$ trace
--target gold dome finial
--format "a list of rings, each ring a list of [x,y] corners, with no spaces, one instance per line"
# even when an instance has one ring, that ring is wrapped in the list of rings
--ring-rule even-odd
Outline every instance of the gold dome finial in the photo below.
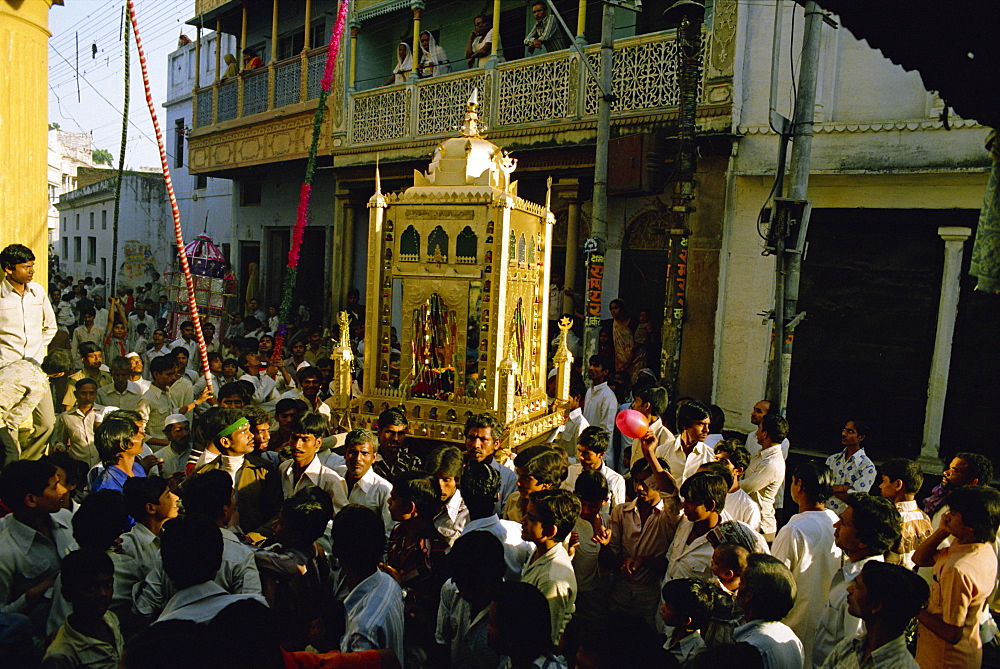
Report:
[[[480,123],[477,111],[478,109],[478,88],[474,88],[467,103],[467,111],[462,126],[461,134],[465,137],[476,138],[480,138],[487,129],[485,124]]]

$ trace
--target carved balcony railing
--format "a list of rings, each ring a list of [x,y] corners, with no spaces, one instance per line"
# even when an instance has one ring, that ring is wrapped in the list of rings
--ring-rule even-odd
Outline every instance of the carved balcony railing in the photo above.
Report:
[[[300,102],[301,94],[301,71],[302,59],[298,56],[277,63],[274,68],[275,74],[273,108],[283,107]]]

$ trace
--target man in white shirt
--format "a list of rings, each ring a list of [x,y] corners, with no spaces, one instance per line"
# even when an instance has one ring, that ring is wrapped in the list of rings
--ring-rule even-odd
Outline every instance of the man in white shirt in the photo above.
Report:
[[[92,467],[100,461],[94,442],[94,431],[95,423],[103,414],[105,407],[94,403],[97,393],[97,383],[91,379],[82,379],[76,382],[74,394],[76,401],[72,408],[58,416],[52,436],[52,442],[58,450],[66,450],[75,459],[87,463],[88,467]]]
[[[756,438],[756,428],[765,414],[769,413],[774,404],[768,400],[761,400],[754,405],[751,413],[750,420],[755,429],[747,435],[745,446],[748,452],[753,456],[762,449]],[[784,498],[784,485],[782,481],[775,496],[774,509],[782,509]],[[790,446],[789,441],[786,437],[780,442],[782,458],[786,460],[788,455]]]
[[[832,455],[825,462],[831,471],[833,480],[833,494],[826,501],[826,507],[839,514],[846,508],[845,500],[848,494],[856,492],[868,492],[877,478],[876,467],[866,454],[863,444],[869,431],[868,426],[860,421],[848,420],[842,430],[841,437],[844,450]]]
[[[333,553],[342,569],[342,585],[349,593],[344,601],[346,629],[341,639],[340,651],[348,652],[382,649],[390,649],[399,657],[404,657],[403,648],[404,606],[402,589],[395,579],[379,569],[386,546],[386,538],[379,516],[373,510],[351,504],[334,518],[332,534]]]
[[[0,367],[19,360],[28,359],[40,365],[45,355],[47,347],[58,329],[55,314],[42,286],[33,282],[35,257],[31,250],[21,244],[12,244],[0,251],[0,265],[5,275],[0,284]],[[0,426],[0,434],[6,453],[6,462],[12,462],[18,458],[35,459],[44,454],[55,422],[54,404],[43,399],[33,410],[33,427],[31,435],[20,444],[18,432]]]
[[[137,326],[141,324],[146,326],[146,336],[149,337],[156,328],[156,322],[154,317],[146,311],[146,303],[142,300],[136,300],[132,312],[128,316],[128,328],[130,333],[137,333]]]
[[[323,377],[318,367],[309,365],[296,372],[297,386],[281,394],[280,398],[302,399],[310,407],[311,411],[317,412],[328,419],[331,415],[331,407],[322,401],[319,394],[322,387]]]
[[[607,379],[613,370],[614,364],[608,356],[600,354],[590,357],[587,375],[593,384],[586,394],[582,413],[590,425],[601,427],[610,433],[614,430],[617,411],[618,401],[614,393],[608,386]]]
[[[388,506],[388,500],[392,487],[390,483],[376,474],[372,468],[377,454],[378,442],[374,434],[365,428],[356,428],[347,434],[345,441],[345,463],[343,471],[348,493],[348,499],[350,503],[367,507],[377,513],[383,522],[384,530],[387,536],[394,524]]]
[[[579,435],[591,425],[583,415],[583,411],[581,405],[586,394],[586,390],[581,379],[574,379],[570,384],[568,405],[566,407],[566,422],[556,430],[550,438],[550,442],[560,447],[569,454],[573,453],[578,442]]]
[[[481,462],[490,466],[499,472],[501,479],[500,496],[496,506],[497,515],[503,514],[503,506],[507,499],[515,490],[517,483],[517,474],[511,469],[497,462],[494,455],[503,437],[503,429],[499,422],[492,414],[484,413],[471,416],[466,422],[464,431],[466,451],[469,461]]]
[[[892,502],[880,496],[873,496],[866,493],[851,493],[845,499],[846,506],[835,526],[835,543],[844,553],[848,561],[833,577],[825,607],[820,615],[813,644],[812,657],[814,665],[821,665],[841,640],[859,634],[862,630],[862,620],[850,614],[847,604],[847,588],[868,561],[884,561],[884,555],[900,538],[901,522],[899,514]]]
[[[131,366],[127,358],[120,356],[111,361],[111,371],[112,383],[101,386],[98,390],[97,397],[98,403],[105,406],[112,406],[120,409],[137,410],[139,402],[144,391],[138,384],[130,380]]]
[[[469,520],[469,512],[464,502],[462,494],[458,487],[461,481],[464,465],[462,452],[455,446],[443,445],[431,452],[425,460],[424,467],[437,481],[440,491],[440,499],[443,504],[434,519],[434,525],[439,533],[447,540],[450,548],[461,534],[463,529]]]
[[[194,325],[192,321],[184,321],[180,326],[180,334],[182,335],[169,344],[171,349],[179,347],[183,347],[189,351],[190,354],[189,363],[191,359],[197,360],[197,354],[198,347],[194,332]]]
[[[506,572],[504,579],[508,581],[519,581],[523,569],[535,547],[521,538],[521,524],[500,519],[496,512],[501,486],[501,477],[498,471],[485,463],[469,462],[466,466],[462,479],[463,497],[469,512],[469,520],[462,531],[462,536],[477,531],[489,532],[503,543]]]
[[[772,412],[762,417],[757,433],[757,440],[762,449],[751,457],[751,461],[740,482],[740,487],[761,507],[761,530],[767,541],[773,541],[777,528],[775,509],[775,497],[785,475],[785,461],[781,453],[780,445],[788,432],[788,424],[784,417]]]
[[[831,487],[829,470],[822,464],[808,461],[799,465],[793,472],[790,487],[790,494],[798,506],[799,513],[793,515],[777,534],[772,546],[772,554],[789,568],[797,585],[796,602],[784,621],[796,634],[802,642],[804,651],[804,665],[807,669],[812,666],[812,650],[817,621],[828,598],[831,581],[841,566],[841,549],[835,544],[834,525],[838,519],[837,515],[825,508],[824,500],[829,496]]]
[[[137,410],[144,420],[147,442],[151,446],[167,446],[169,442],[163,433],[164,420],[171,414],[185,414],[191,411],[194,407],[208,400],[210,393],[207,388],[199,397],[183,407],[178,407],[169,394],[169,388],[178,378],[175,360],[172,356],[162,356],[154,359],[151,365],[153,380],[151,387],[144,393],[138,405]]]
[[[676,437],[662,421],[661,416],[668,406],[668,395],[666,389],[660,386],[640,388],[633,391],[634,398],[631,408],[643,414],[649,424],[648,432],[656,436],[654,452],[665,449],[675,441]],[[626,468],[643,458],[641,440],[637,438],[632,440],[632,447],[623,464]]]
[[[576,482],[583,470],[599,471],[606,479],[609,491],[609,498],[602,507],[602,511],[607,514],[611,513],[615,506],[626,501],[624,478],[605,464],[604,456],[610,444],[610,434],[601,428],[594,426],[587,428],[581,433],[576,446],[577,463],[569,465],[567,477],[560,487],[573,492]]]
[[[335,514],[348,504],[348,494],[346,482],[342,476],[332,469],[325,466],[317,455],[322,445],[322,441],[329,429],[326,417],[314,412],[305,412],[291,427],[291,438],[289,442],[292,458],[280,464],[277,471],[280,482],[283,498],[288,499],[306,487],[317,487],[330,494]]]
[[[737,596],[737,601],[743,610],[746,623],[733,630],[733,642],[746,643],[754,647],[760,655],[763,669],[782,669],[803,667],[803,651],[801,642],[790,628],[781,621],[791,608],[796,597],[796,587],[789,571],[781,562],[769,555],[750,554]]]
[[[140,352],[144,357],[146,373],[147,378],[149,378],[149,370],[152,359],[161,356],[170,354],[172,349],[166,339],[166,334],[164,330],[157,328],[152,332],[152,341],[153,345],[147,352]]]
[[[703,443],[710,430],[710,414],[707,407],[697,401],[689,401],[677,408],[677,425],[679,433],[672,443],[658,447],[655,451],[655,456],[667,462],[669,472],[679,486],[703,464],[715,460],[714,451]]]
[[[715,462],[702,464],[698,471],[708,471],[722,476],[730,486],[726,497],[725,510],[733,519],[741,521],[759,533],[761,524],[761,513],[759,505],[745,492],[740,487],[739,477],[744,468],[735,466],[732,460],[745,464],[749,464],[749,459],[744,448],[738,446],[738,456],[731,453],[727,455],[721,455],[717,452]]]

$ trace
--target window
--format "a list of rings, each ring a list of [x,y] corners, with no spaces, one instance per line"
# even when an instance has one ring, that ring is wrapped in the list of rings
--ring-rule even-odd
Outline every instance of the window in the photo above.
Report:
[[[240,206],[260,206],[262,199],[262,188],[259,182],[253,183],[241,183],[241,197]]]
[[[101,214],[101,222],[102,230],[106,230],[107,228],[107,210],[102,210]]]
[[[74,262],[78,263],[81,261],[82,243],[82,237],[74,237]]]
[[[203,175],[196,175],[196,182],[195,189],[203,189],[207,188],[207,181],[208,177]]]
[[[68,261],[69,253],[69,238],[63,236],[62,241],[62,256],[61,260],[65,262]]]
[[[87,265],[96,265],[97,247],[97,238],[92,236],[87,238],[88,243],[87,252]]]
[[[100,266],[101,264],[101,272],[100,277],[108,277],[107,270],[107,258],[103,257],[102,256]]]
[[[297,29],[299,30],[279,38],[279,47],[278,51],[279,61],[299,54],[302,50],[304,46],[304,29]],[[310,49],[314,49],[326,45],[329,37],[325,29],[325,21],[321,20],[312,24],[310,28]]]
[[[184,164],[184,144],[185,134],[184,119],[180,118],[175,121],[175,145],[174,149],[175,167],[182,167]]]
[[[95,228],[95,212],[90,212],[89,215],[89,224],[90,230],[94,230]]]
[[[62,217],[62,231],[66,233],[67,227],[67,217],[63,216],[65,217]]]
[[[80,215],[78,212],[75,216],[76,231],[80,229]]]

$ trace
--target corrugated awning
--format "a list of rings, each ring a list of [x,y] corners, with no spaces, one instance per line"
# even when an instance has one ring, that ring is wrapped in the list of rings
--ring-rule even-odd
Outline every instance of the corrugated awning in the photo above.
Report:
[[[822,8],[836,15],[844,27],[904,69],[918,71],[927,89],[937,92],[959,116],[996,128],[1000,128],[1000,4],[998,0],[858,0],[817,0]],[[796,0],[802,6],[807,0]]]

